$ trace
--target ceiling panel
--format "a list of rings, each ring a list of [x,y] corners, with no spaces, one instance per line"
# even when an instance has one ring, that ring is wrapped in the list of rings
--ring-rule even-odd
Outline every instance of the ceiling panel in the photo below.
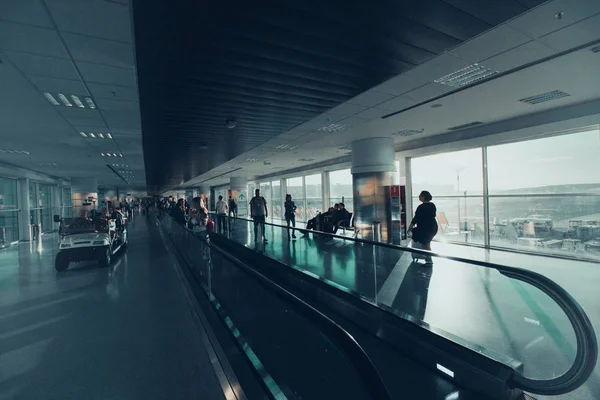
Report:
[[[536,41],[531,41],[529,42],[500,54],[485,60],[481,63],[490,69],[500,71],[508,71],[514,68],[537,61],[555,54],[553,50],[546,46]]]
[[[59,30],[83,34],[96,37],[131,43],[132,43],[129,8],[122,5],[107,1],[101,0],[88,0],[84,1],[72,0],[45,0],[57,25]]]
[[[410,97],[418,102],[422,102],[445,94],[455,89],[449,86],[436,83],[430,83],[406,93],[406,96]]]
[[[79,95],[87,95],[87,91],[84,84],[78,80],[71,80],[38,76],[28,76],[29,80],[40,90],[40,96],[42,96],[41,92],[62,93],[66,95],[72,94]],[[62,107],[61,105],[56,107]]]
[[[127,101],[111,99],[101,98],[96,98],[96,104],[100,110],[108,110],[121,111],[134,112],[139,115],[139,103],[134,101]]]
[[[385,110],[389,110],[391,112],[399,111],[406,108],[410,107],[418,103],[415,99],[402,95],[404,96],[400,96],[378,105],[376,108]]]
[[[85,62],[132,68],[134,67],[133,45],[128,43],[119,42],[113,41],[75,34],[63,32],[62,36],[67,44],[71,53],[76,61],[81,61]]]
[[[67,58],[67,55],[62,45],[58,35],[54,30],[9,22],[4,21],[0,21],[0,49],[17,51],[63,58]]]
[[[98,64],[93,64],[82,62],[77,62],[77,65],[85,81],[91,83],[98,83],[112,85],[132,87],[136,88],[136,83],[135,68],[126,68],[116,67]]]
[[[598,14],[575,24],[549,34],[538,39],[542,43],[555,50],[558,52],[566,51],[579,45],[600,39],[600,14]]]
[[[377,7],[365,0],[347,2],[343,0],[290,2],[272,0],[256,3],[238,2],[234,4],[135,0],[133,6],[139,88],[148,182],[151,190],[161,191],[176,183],[194,178],[241,153],[297,126],[311,130],[345,119],[353,125],[366,123],[370,119],[353,116],[377,104],[393,101],[392,97],[431,82],[431,74],[452,72],[449,68],[471,62],[446,53],[425,71],[388,81],[374,91],[364,92],[491,28],[496,24],[527,9],[517,0],[507,0],[488,11],[474,3],[464,2],[459,6],[439,0],[409,0],[402,2],[388,2]],[[199,160],[194,145],[211,142],[211,153]],[[236,128],[227,129],[227,120],[235,120]],[[91,88],[95,96],[111,98],[110,91],[100,96]],[[380,111],[373,110],[363,116],[380,115]],[[423,87],[422,91],[432,91],[432,87]],[[338,106],[355,96],[354,101]]]
[[[88,83],[88,86],[95,100],[100,98],[109,99],[131,101],[138,101],[138,92],[137,88],[126,87],[120,86],[100,84],[94,83]]]
[[[6,54],[19,70],[26,74],[39,75],[43,76],[74,80],[78,80],[79,78],[71,61],[67,59],[25,53],[6,51]]]
[[[474,38],[463,45],[451,50],[452,53],[472,62],[478,62],[523,44],[530,41],[531,38],[517,30],[505,24],[497,27],[483,35]]]
[[[534,38],[538,38],[555,31],[566,27],[596,14],[600,13],[600,2],[595,0],[552,0],[520,16],[513,19],[508,22],[511,26],[528,35]],[[559,11],[563,13],[560,19],[555,16]]]
[[[16,1],[0,1],[0,15],[3,20],[42,27],[51,28],[52,25],[42,5],[39,0],[20,0]]]

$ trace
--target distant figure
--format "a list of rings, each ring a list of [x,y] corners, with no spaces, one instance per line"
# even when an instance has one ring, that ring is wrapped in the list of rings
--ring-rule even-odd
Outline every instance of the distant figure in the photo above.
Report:
[[[229,201],[228,199],[229,205],[229,212],[233,217],[237,218],[238,214],[237,207],[237,203],[236,205],[235,199],[232,198],[232,196],[229,196]]]
[[[171,209],[171,216],[175,221],[176,222],[184,226],[185,226],[186,222],[185,217],[185,206],[184,201],[183,199],[179,199],[175,206]]]
[[[265,218],[268,217],[268,213],[266,200],[260,194],[260,190],[256,188],[255,192],[255,196],[251,199],[250,203],[250,210],[251,216],[254,221],[254,238],[257,242],[258,230],[260,225],[263,242],[267,242],[265,235]]]
[[[290,223],[293,227],[292,232],[292,238],[296,239],[295,230],[295,213],[297,208],[292,198],[291,194],[286,194],[286,200],[284,205],[285,211],[285,218],[287,225],[288,241],[290,237]]]
[[[226,228],[226,219],[228,207],[226,202],[223,200],[223,196],[219,196],[216,205],[216,228],[218,233],[224,233]]]
[[[435,204],[431,202],[433,196],[427,191],[422,191],[419,196],[419,200],[423,203],[417,207],[414,218],[413,218],[407,231],[408,233],[412,232],[412,240],[422,245],[423,249],[426,250],[431,251],[431,241],[438,231],[438,226],[436,220],[436,212],[437,212]],[[427,264],[432,264],[431,258],[429,256],[426,260]]]

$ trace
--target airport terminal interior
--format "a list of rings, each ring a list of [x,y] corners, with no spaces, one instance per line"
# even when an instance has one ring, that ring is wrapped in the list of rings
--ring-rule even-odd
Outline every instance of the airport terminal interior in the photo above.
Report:
[[[598,349],[600,320],[600,0],[331,0],[228,2],[141,0],[0,0],[0,400],[284,399],[555,400],[600,400]]]

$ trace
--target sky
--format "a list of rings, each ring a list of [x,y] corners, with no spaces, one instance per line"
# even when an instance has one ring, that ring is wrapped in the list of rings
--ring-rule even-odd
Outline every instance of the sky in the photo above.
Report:
[[[597,128],[577,133],[488,147],[488,172],[490,193],[507,190],[567,184],[600,184],[600,133]],[[472,149],[462,151],[416,158],[412,160],[413,184],[420,189],[430,186],[449,185],[456,189],[457,174],[459,176],[461,192],[466,190],[471,194],[482,193],[482,156],[481,149]]]

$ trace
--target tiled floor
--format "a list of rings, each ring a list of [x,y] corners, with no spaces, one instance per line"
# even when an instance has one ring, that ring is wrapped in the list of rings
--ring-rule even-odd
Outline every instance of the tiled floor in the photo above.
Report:
[[[74,265],[65,273],[57,273],[54,268],[54,258],[57,246],[56,235],[45,235],[40,242],[26,243],[0,251],[0,399],[55,399],[59,400],[74,399],[98,400],[121,399],[220,399],[224,397],[198,333],[196,324],[182,290],[182,284],[162,243],[157,227],[140,217],[130,225],[129,249],[114,258],[110,268],[103,268],[93,263]]]

